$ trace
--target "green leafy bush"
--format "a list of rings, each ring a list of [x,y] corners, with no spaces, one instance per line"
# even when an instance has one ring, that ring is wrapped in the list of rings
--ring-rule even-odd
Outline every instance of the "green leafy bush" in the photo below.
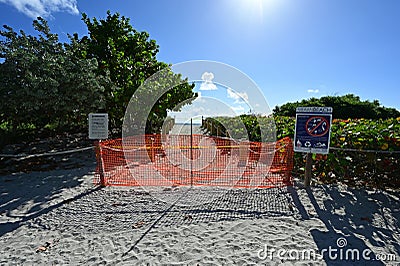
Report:
[[[315,156],[315,174],[317,179],[323,182],[333,182],[339,180],[354,186],[360,185],[364,186],[400,188],[400,169],[398,166],[400,162],[400,121],[400,117],[396,119],[392,118],[383,120],[359,119],[334,120],[332,125],[331,142],[331,147],[333,148],[327,156]]]
[[[181,75],[173,72],[168,64],[157,60],[157,55],[159,48],[155,40],[150,39],[150,33],[137,31],[130,23],[130,19],[117,13],[113,14],[108,10],[106,19],[89,18],[84,12],[81,17],[88,29],[89,36],[85,36],[79,40],[75,34],[75,39],[80,42],[86,44],[86,48],[82,54],[84,58],[94,58],[99,62],[98,73],[109,76],[111,80],[110,86],[105,86],[105,108],[109,115],[110,126],[113,130],[114,136],[118,136],[121,134],[124,116],[129,102],[133,94],[140,88],[147,90],[149,95],[157,95],[156,88],[149,86],[142,86],[146,80],[163,70],[162,74],[157,76],[158,80],[154,83],[162,85],[163,88],[168,88],[170,84],[180,84],[173,87],[161,96],[154,105],[147,118],[146,133],[154,133],[160,131],[168,112],[184,101],[187,104],[198,95],[193,92],[194,84],[189,84],[187,79],[183,79]],[[140,102],[148,99],[139,99]],[[134,111],[132,116],[135,117]]]
[[[319,98],[315,98],[305,99],[301,101],[287,103],[281,106],[276,106],[273,111],[276,116],[287,116],[294,117],[296,113],[296,108],[302,106],[328,106],[333,107],[333,118],[340,119],[356,118],[379,119],[379,118],[386,119],[400,116],[400,112],[395,109],[381,106],[378,100],[370,101],[366,100],[362,101],[359,96],[351,94],[347,94],[342,96],[326,96]]]
[[[76,50],[83,49],[83,44],[73,41],[69,44],[60,43],[56,34],[51,33],[46,21],[40,18],[32,23],[37,32],[38,36],[27,35],[22,31],[18,34],[10,26],[4,26],[5,30],[0,31],[0,35],[5,38],[0,43],[0,58],[4,58],[4,62],[0,64],[0,95],[3,100],[0,106],[0,123],[6,125],[13,135],[27,130],[36,133],[45,129],[53,129],[57,131],[68,131],[75,127],[83,127],[86,123],[87,114],[91,111],[96,109],[104,104],[102,95],[104,88],[105,78],[97,73],[97,59],[86,59],[76,56]]]
[[[139,32],[132,27],[128,18],[107,11],[107,19],[88,18],[86,14],[81,15],[90,35],[79,38],[77,34],[69,35],[70,43],[60,43],[58,35],[51,32],[46,20],[39,18],[32,23],[37,35],[28,35],[22,30],[18,32],[6,25],[0,32],[0,96],[3,100],[0,105],[0,120],[2,137],[0,144],[18,141],[15,137],[26,140],[30,136],[43,137],[43,131],[55,133],[80,131],[87,130],[87,115],[92,112],[105,112],[109,114],[110,129],[113,136],[121,136],[125,112],[131,97],[144,82],[161,70],[163,75],[157,83],[163,85],[178,84],[160,96],[143,123],[147,134],[160,131],[168,112],[182,102],[189,103],[198,95],[193,92],[194,84],[189,84],[187,79],[183,79],[181,75],[173,72],[168,64],[157,60],[158,46],[155,41],[150,39],[148,32]],[[148,95],[154,95],[154,88],[147,87]]]
[[[330,153],[326,155],[313,154],[314,161],[313,172],[314,177],[320,182],[326,183],[343,182],[353,186],[362,186],[383,187],[400,188],[400,143],[400,116],[399,118],[379,119],[374,120],[370,119],[334,119],[332,123],[331,132]],[[249,140],[254,141],[260,141],[259,132],[260,126],[254,123],[270,123],[272,117],[266,117],[246,116],[244,115],[239,117],[229,117],[206,118],[203,122],[203,130],[213,135],[226,136],[230,136],[223,125],[230,125],[230,129],[238,125],[239,120],[243,122],[248,133]],[[287,136],[294,138],[295,118],[282,116],[275,116],[274,118],[276,129],[276,138],[280,139]],[[303,153],[296,153],[294,171],[295,175],[300,176],[304,175],[305,158]]]

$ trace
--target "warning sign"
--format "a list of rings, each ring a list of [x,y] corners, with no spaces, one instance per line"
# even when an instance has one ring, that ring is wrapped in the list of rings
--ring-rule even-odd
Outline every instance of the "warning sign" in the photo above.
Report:
[[[330,136],[330,132],[332,117],[332,107],[298,107],[296,110],[296,122],[294,147],[294,151],[299,152],[307,152],[325,154],[329,153]]]
[[[309,118],[306,123],[306,128],[307,132],[310,136],[319,137],[326,135],[329,132],[330,124],[326,118],[327,117],[319,116],[313,116]]]
[[[106,113],[90,113],[89,116],[89,139],[107,139],[108,137],[108,114]]]

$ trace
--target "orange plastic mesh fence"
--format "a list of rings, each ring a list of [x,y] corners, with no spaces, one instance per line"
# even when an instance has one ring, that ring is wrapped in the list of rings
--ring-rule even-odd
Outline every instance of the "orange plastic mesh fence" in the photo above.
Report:
[[[100,142],[97,151],[97,168],[94,183],[113,186],[162,186],[195,185],[240,187],[280,187],[292,184],[291,172],[293,168],[293,146],[290,138],[285,138],[271,143],[249,142],[237,142],[232,139],[199,135],[144,135],[121,139],[109,140]]]

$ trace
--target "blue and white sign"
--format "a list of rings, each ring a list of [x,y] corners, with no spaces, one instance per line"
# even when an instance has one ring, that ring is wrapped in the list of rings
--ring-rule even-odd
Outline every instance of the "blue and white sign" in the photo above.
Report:
[[[332,118],[332,107],[298,107],[296,110],[296,121],[294,141],[294,152],[307,152],[323,154],[329,154],[330,133]]]

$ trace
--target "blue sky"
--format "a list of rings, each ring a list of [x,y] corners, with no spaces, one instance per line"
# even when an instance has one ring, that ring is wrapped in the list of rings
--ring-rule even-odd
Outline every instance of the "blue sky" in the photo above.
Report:
[[[159,60],[174,64],[191,60],[211,60],[228,64],[240,70],[250,77],[261,89],[270,107],[305,98],[352,93],[359,95],[364,101],[378,99],[384,106],[400,108],[400,4],[398,0],[208,0],[195,1],[179,0],[113,1],[99,0],[95,1],[53,0],[0,0],[0,11],[1,23],[11,26],[16,30],[22,29],[28,33],[33,33],[32,20],[38,14],[49,20],[52,31],[58,33],[62,41],[66,41],[66,33],[77,33],[82,36],[88,33],[79,13],[85,12],[90,17],[105,18],[107,9],[131,18],[131,23],[137,30],[150,32],[150,37],[160,45]]]

